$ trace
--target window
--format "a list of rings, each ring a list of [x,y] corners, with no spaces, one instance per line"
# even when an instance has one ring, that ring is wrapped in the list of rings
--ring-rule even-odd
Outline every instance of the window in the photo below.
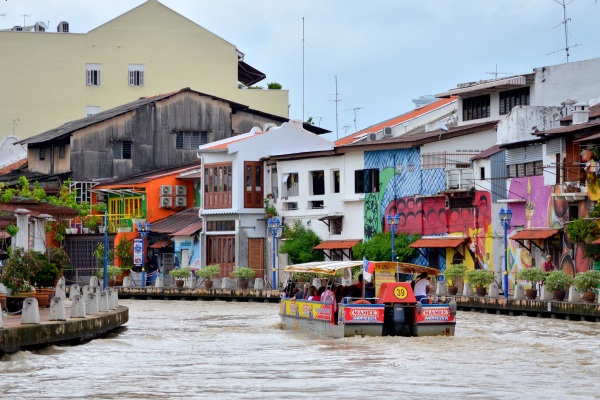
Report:
[[[463,109],[463,121],[475,120],[477,119],[486,118],[490,116],[490,95],[484,95],[463,99],[462,103]]]
[[[366,169],[362,170],[355,170],[355,193],[374,193],[379,192],[379,169]]]
[[[44,160],[46,159],[45,152],[46,154],[46,149],[44,148],[40,148],[39,151],[39,160]]]
[[[218,164],[214,164],[206,165],[204,171],[204,193],[205,197],[204,202],[205,209],[232,208],[232,191],[231,187],[232,179],[232,172],[231,163],[222,163]]]
[[[263,175],[262,162],[244,162],[244,180],[245,184],[244,199],[244,208],[261,208],[264,206],[263,201]]]
[[[208,144],[208,132],[204,131],[191,131],[187,132],[177,132],[176,137],[176,149],[188,150],[197,149],[200,145]]]
[[[98,106],[86,106],[85,114],[86,116],[90,116],[96,114],[100,112],[100,107]]]
[[[289,173],[287,174],[283,174],[283,181],[284,193],[282,193],[282,197],[291,197],[299,195],[299,188],[298,173]]]
[[[129,79],[129,86],[144,86],[144,71],[145,67],[144,64],[129,64],[128,70],[129,74],[128,73]]]
[[[340,193],[340,171],[338,170],[333,170],[332,173],[332,193]]]
[[[119,142],[114,142],[113,147],[113,159],[131,159],[132,153],[132,141],[117,141]]]
[[[86,64],[86,82],[87,86],[100,86],[100,64]]]
[[[59,159],[64,159],[65,157],[65,153],[66,145],[64,144],[60,144],[58,148],[58,153]]]
[[[529,105],[530,99],[530,87],[525,87],[527,88],[523,88],[500,92],[500,106],[499,111],[500,115],[504,115],[509,113],[515,106],[522,105]]]
[[[231,220],[224,220],[222,221],[208,221],[206,222],[206,226],[207,232],[228,231],[235,231],[235,221]]]
[[[313,195],[325,195],[324,184],[324,170],[319,170],[317,171],[309,171],[309,175],[311,179],[310,194]]]

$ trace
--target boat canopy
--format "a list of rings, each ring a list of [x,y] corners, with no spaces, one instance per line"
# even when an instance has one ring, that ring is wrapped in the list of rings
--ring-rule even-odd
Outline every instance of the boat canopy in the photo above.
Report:
[[[331,261],[313,262],[290,265],[283,268],[284,272],[312,273],[330,275],[335,275],[337,271],[363,265],[363,260],[356,260],[354,261]],[[406,274],[410,274],[426,272],[430,275],[435,276],[439,276],[439,270],[432,268],[404,262],[380,261],[372,261],[377,266],[389,268],[396,268],[396,272]]]

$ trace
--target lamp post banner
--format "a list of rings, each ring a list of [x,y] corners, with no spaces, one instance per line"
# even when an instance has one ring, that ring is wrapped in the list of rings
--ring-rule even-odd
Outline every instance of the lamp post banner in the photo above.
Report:
[[[143,262],[143,239],[139,238],[135,238],[134,240],[133,249],[133,253],[134,265],[137,266],[141,266]]]

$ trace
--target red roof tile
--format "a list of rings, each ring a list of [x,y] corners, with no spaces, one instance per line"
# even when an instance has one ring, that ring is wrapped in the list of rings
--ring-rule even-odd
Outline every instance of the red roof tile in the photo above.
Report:
[[[357,239],[353,240],[335,240],[325,241],[314,247],[315,250],[325,250],[346,249],[351,249],[355,245],[361,242],[363,240]]]
[[[512,240],[544,240],[549,238],[560,232],[560,229],[535,228],[530,229],[524,229],[519,231],[510,238]]]
[[[414,248],[455,248],[467,241],[470,238],[464,237],[457,237],[441,236],[443,237],[429,238],[423,238],[419,239],[410,245],[409,247]]]
[[[420,108],[411,111],[396,117],[374,125],[353,134],[340,139],[335,142],[335,146],[345,145],[353,143],[358,136],[364,135],[370,133],[375,133],[381,131],[384,127],[388,127],[397,125],[420,116],[443,106],[456,101],[456,97],[451,97],[438,100]]]

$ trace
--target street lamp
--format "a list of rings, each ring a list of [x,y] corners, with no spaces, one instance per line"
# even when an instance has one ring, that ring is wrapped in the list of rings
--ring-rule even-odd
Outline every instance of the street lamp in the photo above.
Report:
[[[140,220],[137,224],[137,229],[139,234],[142,239],[142,253],[141,257],[142,275],[142,287],[146,287],[146,281],[145,260],[145,255],[146,249],[145,240],[150,232],[150,222],[146,222],[144,225]]]
[[[386,219],[387,224],[392,234],[392,259],[390,260],[394,261],[395,259],[395,249],[394,244],[395,234],[396,234],[400,219],[400,215],[396,214],[394,216],[390,215],[387,216]]]
[[[277,249],[277,238],[280,237],[283,229],[282,225],[277,217],[273,217],[268,219],[268,231],[272,238],[272,289],[276,289],[277,281],[276,269],[277,265],[277,259],[276,255]]]
[[[510,227],[510,222],[512,218],[512,212],[508,207],[505,211],[502,207],[499,213],[500,221],[502,225],[504,232],[504,250],[505,254],[503,278],[503,283],[504,297],[508,298],[509,285],[508,278],[508,248],[507,231]]]

